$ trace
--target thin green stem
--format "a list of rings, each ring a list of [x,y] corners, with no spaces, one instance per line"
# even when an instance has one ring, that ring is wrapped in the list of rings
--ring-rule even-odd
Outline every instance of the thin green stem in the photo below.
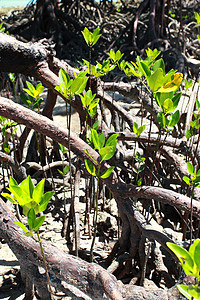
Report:
[[[71,149],[70,140],[71,124],[71,105],[72,95],[70,95],[69,99],[70,103],[69,110],[69,117],[68,132],[68,145],[69,161],[69,166],[70,182],[70,187],[71,195],[71,199],[73,198],[73,194],[72,181],[72,175],[71,160]]]
[[[49,276],[48,271],[46,260],[44,251],[42,243],[39,232],[38,230],[36,231],[38,239],[40,246],[41,251],[44,264],[45,270],[46,275],[49,289],[50,295],[51,300],[53,300],[53,292],[52,290]]]
[[[148,184],[150,185],[152,177],[154,165],[155,165],[156,157],[159,146],[160,141],[161,137],[161,128],[159,131],[158,137],[156,142],[155,153],[153,161],[151,166],[151,170],[149,176]]]
[[[94,229],[93,238],[90,251],[90,262],[93,262],[93,250],[95,242],[97,229],[97,225],[98,211],[98,201],[99,189],[100,173],[100,164],[99,162],[98,169],[97,178],[97,182],[96,199],[96,205],[95,218]]]
[[[193,203],[192,202],[193,202],[193,198],[195,185],[193,182],[193,185],[191,194],[191,205],[190,203],[191,206],[190,211],[191,209],[190,216],[190,246],[192,243],[192,224],[193,214],[192,207]]]
[[[91,91],[91,56],[92,46],[89,46],[89,88]]]

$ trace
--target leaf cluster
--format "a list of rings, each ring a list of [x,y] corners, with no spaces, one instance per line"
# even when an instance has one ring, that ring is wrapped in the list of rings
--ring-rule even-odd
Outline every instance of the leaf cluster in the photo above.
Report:
[[[24,230],[26,235],[32,235],[33,230],[37,231],[44,221],[45,216],[40,217],[36,218],[36,215],[41,212],[45,211],[48,203],[52,197],[55,191],[51,191],[44,193],[44,185],[45,179],[42,179],[35,187],[33,184],[30,175],[18,185],[15,179],[11,176],[9,180],[9,187],[7,188],[11,194],[7,193],[2,193],[1,195],[14,204],[17,204],[21,206],[23,210],[23,214],[27,217],[30,230],[29,232],[21,222],[15,223],[20,226]]]
[[[200,169],[196,172],[192,164],[193,163],[187,162],[187,166],[189,174],[190,174],[190,178],[186,176],[183,177],[183,179],[186,183],[188,185],[194,186],[194,188],[199,187],[200,185]]]
[[[133,124],[133,131],[138,138],[140,136],[143,131],[144,133],[144,131],[146,127],[146,125],[141,125],[139,128],[138,125],[135,121]]]
[[[44,88],[42,85],[42,83],[40,83],[35,87],[33,86],[31,82],[27,81],[26,80],[27,88],[23,88],[23,89],[28,95],[27,97],[26,95],[21,93],[20,96],[20,97],[22,101],[26,106],[32,108],[30,109],[38,108],[40,108],[39,107],[43,100],[40,96],[41,92],[42,94],[44,90]]]
[[[93,144],[94,149],[98,151],[100,156],[99,162],[95,161],[89,154],[85,149],[86,152],[92,160],[93,161],[87,160],[85,160],[85,165],[87,170],[90,174],[94,176],[98,176],[94,163],[98,165],[99,165],[104,161],[106,161],[112,158],[114,154],[116,149],[117,141],[118,134],[114,134],[109,137],[105,143],[105,137],[104,133],[99,133],[98,135],[97,130],[96,131],[93,127],[91,130],[91,141]],[[109,177],[112,172],[114,168],[115,167],[109,167],[106,171],[101,174],[100,178],[104,179]]]
[[[99,98],[95,98],[96,94],[92,94],[92,92],[93,91],[89,90],[85,93],[86,94],[80,95],[81,99],[81,101],[83,105],[86,109],[86,110],[91,118],[93,118],[95,115],[97,110],[97,106],[99,102]]]
[[[96,28],[93,33],[89,31],[87,27],[86,26],[82,32],[84,38],[86,42],[89,47],[93,47],[97,42],[101,35],[100,33],[99,35],[99,27]]]
[[[181,264],[184,271],[186,275],[188,275],[192,276],[196,278],[199,283],[200,279],[200,239],[196,239],[192,245],[190,246],[189,251],[188,251],[176,244],[167,242],[167,245],[174,253],[177,257]],[[177,286],[180,292],[188,299],[200,299],[200,288],[197,284],[189,286],[182,284]]]
[[[81,94],[84,90],[86,86],[88,78],[84,76],[87,74],[87,70],[86,72],[80,72],[77,77],[76,73],[74,73],[75,77],[74,79],[70,79],[69,75],[67,73],[64,69],[60,69],[59,74],[59,85],[55,87],[56,90],[63,95],[67,99],[72,96],[75,95]]]

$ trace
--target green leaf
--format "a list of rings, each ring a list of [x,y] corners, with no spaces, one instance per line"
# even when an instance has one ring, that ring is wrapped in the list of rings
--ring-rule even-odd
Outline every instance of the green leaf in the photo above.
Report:
[[[87,78],[77,77],[79,78],[75,78],[72,82],[71,86],[70,87],[70,92],[73,94],[79,94],[83,92],[86,86],[88,78]]]
[[[42,198],[44,191],[44,187],[45,179],[42,179],[36,186],[33,191],[33,193],[32,197],[34,201],[38,204],[39,204]]]
[[[111,49],[109,53],[110,58],[114,61],[115,61],[115,53],[113,49]]]
[[[63,168],[63,172],[65,176],[69,171],[69,165],[67,165]]]
[[[161,52],[162,51],[158,51],[156,48],[152,50],[152,49],[149,48],[147,49],[146,50],[147,57],[152,57],[150,58],[154,59],[159,56],[159,55]]]
[[[137,150],[136,155],[136,160],[140,162],[141,158],[141,155]]]
[[[68,89],[68,86],[70,82],[70,79],[68,74],[67,73],[64,69],[60,69],[59,72],[59,86],[63,94],[65,94],[65,97]]]
[[[184,79],[185,84],[185,88],[186,90],[190,88],[193,84],[193,80],[192,79],[188,80]]]
[[[97,120],[92,126],[93,129],[98,130],[99,125],[99,121]]]
[[[59,145],[60,149],[63,154],[66,154],[68,151],[68,149],[64,146],[60,144]]]
[[[113,156],[115,152],[115,147],[111,146],[106,146],[104,147],[99,150],[99,154],[101,155],[102,161],[104,160],[108,160],[113,157]]]
[[[200,299],[200,287],[196,286],[198,285],[194,285],[192,286],[188,286],[188,292],[193,298],[194,299]]]
[[[169,123],[169,126],[173,127],[179,122],[180,118],[180,113],[178,109],[174,114],[171,114],[171,119]]]
[[[29,104],[28,100],[27,102],[28,98],[25,94],[21,93],[20,94],[20,98],[25,105],[29,105]]]
[[[87,170],[92,176],[96,176],[96,171],[95,167],[91,161],[87,160],[83,161],[85,162],[85,165]]]
[[[196,20],[197,24],[200,24],[200,14],[196,12],[194,12],[194,16]]]
[[[191,130],[190,130],[188,126],[187,127],[185,134],[187,140],[191,138],[192,136]]]
[[[92,141],[94,145],[94,149],[98,149],[99,150],[100,149],[99,144],[99,137],[97,131],[95,129],[91,129],[92,139]]]
[[[89,45],[90,41],[90,33],[87,27],[86,28],[85,26],[84,31],[82,31],[83,36],[87,44]]]
[[[183,176],[183,180],[187,183],[186,184],[190,185],[191,184],[190,180],[187,176]]]
[[[7,193],[1,193],[1,196],[4,197],[12,203],[14,204],[18,204],[17,203],[11,195]]]
[[[135,121],[133,124],[133,131],[137,137],[138,125]]]
[[[30,209],[34,209],[35,213],[35,214],[39,213],[39,205],[34,201],[30,201],[28,202],[24,205],[22,206],[23,210],[23,214],[27,216],[30,210]]]
[[[28,231],[24,224],[18,221],[17,221],[13,223],[15,223],[15,224],[22,228],[25,233],[28,232]]]
[[[102,148],[104,146],[105,142],[105,137],[104,133],[100,133],[99,136],[99,148]]]
[[[179,87],[182,81],[183,74],[181,73],[176,73],[175,72],[174,77],[171,81],[166,83],[160,88],[159,88],[158,92],[163,93],[175,92]]]
[[[112,166],[114,167],[110,167],[105,171],[103,173],[100,177],[100,178],[104,179],[109,177],[114,169],[116,167]]]
[[[158,60],[153,64],[152,68],[154,72],[158,69],[159,69],[159,68],[163,70],[163,75],[165,72],[165,65],[163,59],[162,58]]]
[[[84,31],[82,31],[83,36],[88,46],[90,47],[94,46],[100,37],[102,35],[99,35],[99,27],[96,28],[93,33],[90,32],[86,26],[84,29]]]
[[[89,107],[90,109],[90,110],[96,107],[99,102],[99,98],[95,98],[94,101],[93,99]]]
[[[180,293],[188,299],[190,299],[191,300],[192,298],[190,294],[188,292],[188,286],[183,284],[179,284],[181,285],[177,285],[177,287]]]
[[[139,168],[138,171],[138,173],[142,172],[144,170],[145,166],[143,163]]]
[[[105,171],[104,171],[102,175],[100,177],[104,179],[109,177],[112,172],[113,171],[115,167],[110,167]]]
[[[23,191],[25,193],[29,196],[28,197],[32,198],[33,193],[34,189],[34,186],[31,179],[30,174],[26,179],[21,182],[20,187]]]
[[[36,231],[41,227],[44,222],[45,218],[45,216],[41,216],[37,218],[36,219],[34,223],[34,230]]]
[[[25,193],[23,191],[19,186],[9,186],[8,190],[12,193],[13,193],[14,197],[14,198],[19,204],[19,205],[23,206],[24,205],[28,202],[30,201],[30,197]]]
[[[145,76],[148,82],[149,77],[151,76],[151,72],[148,66],[145,62],[146,61],[141,61],[140,64],[143,70]]]
[[[117,140],[118,134],[112,134],[107,140],[105,146],[111,146],[116,147]]]
[[[64,176],[64,174],[61,170],[57,169],[58,172],[63,176]]]
[[[99,34],[99,27],[97,27],[94,31],[92,37],[93,42],[92,40],[92,46],[95,45],[99,38],[100,38],[101,34]]]
[[[137,180],[137,186],[141,186],[142,184],[142,178],[141,178]]]
[[[53,191],[48,191],[50,192],[46,192],[43,196],[39,206],[39,211],[42,212],[46,210],[48,204],[55,192]]]
[[[84,149],[84,150],[91,159],[95,164],[98,164],[98,162],[94,160],[94,158],[88,153],[87,149]]]
[[[163,70],[160,68],[158,68],[149,78],[148,82],[149,86],[152,91],[152,92],[156,92],[163,84],[164,80]]]
[[[146,127],[146,125],[143,125],[141,126],[140,126],[138,130],[137,134],[138,138],[145,129]]]
[[[28,213],[27,216],[29,228],[32,230],[34,229],[34,226],[36,218],[35,212],[33,208],[31,208]]]
[[[175,110],[178,105],[180,100],[180,99],[182,95],[181,91],[180,93],[177,93],[172,99],[174,108]]]
[[[34,98],[34,93],[32,93],[29,89],[23,88],[24,91],[29,95]]]
[[[18,186],[18,184],[16,180],[11,176],[9,179],[9,186],[12,186],[10,185],[14,186]]]
[[[160,112],[157,114],[157,119],[160,126],[164,128],[166,127],[166,119],[164,114]]]
[[[196,106],[199,111],[200,108],[200,103],[197,97],[196,100]]]
[[[26,81],[27,86],[30,92],[33,94],[35,93],[35,87],[28,81]]]
[[[186,275],[189,275],[194,276],[194,263],[192,258],[188,251],[187,251],[183,248],[178,245],[171,243],[167,242],[167,246],[173,251],[181,263],[182,265],[182,267]]]
[[[193,165],[189,162],[187,162],[187,167],[190,174],[191,175],[195,174],[194,173],[194,169]]]
[[[196,263],[198,270],[198,275],[200,275],[199,273],[200,271],[200,239],[196,239],[190,247],[189,252],[194,259],[195,264]]]

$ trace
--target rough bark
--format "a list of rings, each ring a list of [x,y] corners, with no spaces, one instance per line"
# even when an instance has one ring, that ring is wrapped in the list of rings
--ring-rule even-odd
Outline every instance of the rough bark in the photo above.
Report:
[[[81,160],[90,159],[84,150],[87,149],[89,155],[97,162],[100,155],[81,139],[76,136],[73,132],[68,133],[67,129],[60,128],[52,121],[48,118],[31,111],[28,109],[5,98],[0,97],[0,115],[11,119],[20,124],[23,124],[29,128],[31,128],[40,133],[50,137],[50,138],[68,148],[69,144],[68,141],[68,135],[70,138],[70,148]],[[103,180],[111,191],[116,199],[119,199],[119,204],[130,197],[144,198],[149,200],[154,199],[177,207],[185,211],[190,211],[190,198],[175,192],[163,188],[147,186],[138,187],[131,184],[126,184],[121,180],[118,179],[114,171],[111,176]],[[200,202],[193,200],[193,213],[198,219],[200,216]],[[101,165],[101,173],[108,167],[107,163]]]

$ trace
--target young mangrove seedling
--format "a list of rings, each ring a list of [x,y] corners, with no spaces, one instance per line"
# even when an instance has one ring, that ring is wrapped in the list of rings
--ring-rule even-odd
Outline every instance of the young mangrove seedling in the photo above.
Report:
[[[188,251],[178,245],[173,243],[167,242],[167,246],[172,250],[177,257],[180,262],[185,273],[187,275],[195,277],[195,284],[193,285],[178,284],[177,287],[181,294],[185,296],[188,299],[192,300],[196,300],[200,299],[200,289],[199,285],[200,281],[200,239],[196,239],[190,246]]]
[[[192,211],[192,204],[194,194],[194,190],[196,187],[200,187],[200,169],[196,172],[195,168],[193,167],[192,163],[188,162],[187,161],[187,166],[190,177],[184,176],[183,179],[186,183],[188,185],[192,187],[191,195],[190,199],[191,199],[190,223],[190,245],[192,242],[192,220],[193,216]]]
[[[38,241],[40,246],[46,275],[49,288],[50,295],[52,300],[52,292],[50,280],[46,261],[43,247],[39,232],[39,228],[41,227],[45,220],[45,216],[44,215],[36,217],[38,214],[46,210],[48,202],[49,202],[55,192],[51,191],[44,193],[44,185],[45,179],[42,179],[35,187],[33,184],[30,176],[29,176],[19,184],[16,181],[13,177],[10,177],[9,182],[9,187],[7,188],[11,194],[7,193],[2,193],[1,195],[11,202],[16,205],[20,205],[23,209],[23,213],[27,218],[28,225],[29,229],[21,222],[17,221],[16,224],[23,229],[25,235],[33,237],[35,239],[33,234],[36,233]]]
[[[89,154],[87,150],[84,151],[87,153],[91,160],[85,160],[85,165],[88,172],[93,176],[97,178],[96,199],[96,207],[95,216],[94,231],[93,238],[91,246],[90,255],[90,260],[92,263],[93,259],[93,251],[96,235],[97,228],[98,206],[99,187],[100,179],[104,179],[109,177],[114,169],[113,165],[110,167],[101,174],[100,173],[100,168],[103,161],[106,161],[112,158],[115,153],[117,142],[117,140],[118,134],[114,134],[110,136],[106,142],[105,141],[105,136],[102,132],[98,134],[96,130],[95,129],[91,129],[91,142],[93,143],[94,149],[98,151],[99,155],[100,155],[98,161],[95,161]]]

